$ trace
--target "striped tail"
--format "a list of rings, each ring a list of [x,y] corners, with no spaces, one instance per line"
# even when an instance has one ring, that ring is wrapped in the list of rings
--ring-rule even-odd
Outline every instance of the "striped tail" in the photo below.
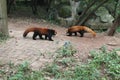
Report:
[[[84,30],[92,34],[94,38],[96,36],[96,32],[95,32],[91,29],[87,27],[84,27]]]

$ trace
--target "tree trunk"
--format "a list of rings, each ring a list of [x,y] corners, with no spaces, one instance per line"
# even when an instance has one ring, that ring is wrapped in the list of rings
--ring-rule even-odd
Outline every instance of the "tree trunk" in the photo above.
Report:
[[[8,32],[7,18],[7,11],[6,4],[6,0],[0,0],[0,32],[1,32],[6,35],[10,34]]]
[[[10,11],[13,4],[15,9],[16,4],[16,0],[7,0],[7,13],[10,13]]]
[[[103,0],[103,1],[101,1],[101,3],[98,4],[92,11],[89,10],[95,4],[95,2],[92,3],[89,5],[89,7],[87,7],[87,9],[85,9],[85,11],[83,11],[83,13],[80,15],[80,17],[79,17],[79,21],[76,23],[76,25],[84,25],[85,22],[88,20],[92,13],[94,13],[97,9],[110,0]],[[81,18],[83,16],[83,18]],[[85,11],[87,11],[85,12]],[[81,15],[83,15],[81,16]],[[90,12],[89,12],[90,11]],[[84,13],[84,14],[83,13]],[[84,16],[83,16],[84,15]]]
[[[119,4],[119,0],[116,0],[115,8],[113,12],[114,12],[113,15],[114,18],[116,18],[117,8],[117,7]]]
[[[83,11],[79,17],[79,20],[74,24],[77,25],[79,24],[81,20],[89,9],[95,4],[95,1],[94,1],[89,4],[91,5],[88,5],[86,9]]]
[[[31,0],[31,3],[33,14],[37,15],[38,14],[37,11],[37,1],[39,0]]]
[[[116,29],[120,24],[120,14],[114,21],[113,25],[108,29],[108,31],[107,35],[109,36],[113,36],[116,30]]]

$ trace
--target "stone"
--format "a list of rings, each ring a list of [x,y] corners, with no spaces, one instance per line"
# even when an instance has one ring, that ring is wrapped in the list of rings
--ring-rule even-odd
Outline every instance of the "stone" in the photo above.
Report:
[[[109,13],[107,9],[103,7],[100,7],[95,13],[99,18],[100,16],[100,20],[103,22],[112,23],[114,19]]]

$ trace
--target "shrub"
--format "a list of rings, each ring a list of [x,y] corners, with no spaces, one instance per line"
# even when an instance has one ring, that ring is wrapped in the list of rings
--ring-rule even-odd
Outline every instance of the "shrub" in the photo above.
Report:
[[[0,32],[0,42],[6,41],[9,37],[9,36],[4,34]]]
[[[65,44],[60,48],[56,51],[58,53],[57,57],[68,57],[72,56],[77,52],[75,48],[72,46],[70,42],[65,42]]]

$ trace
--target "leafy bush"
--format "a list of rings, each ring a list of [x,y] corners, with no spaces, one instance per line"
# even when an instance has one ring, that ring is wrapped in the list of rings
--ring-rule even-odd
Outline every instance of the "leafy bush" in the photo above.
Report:
[[[2,42],[8,39],[9,37],[9,36],[4,34],[0,32],[0,42]]]
[[[120,32],[120,25],[116,30],[116,32]]]
[[[63,5],[63,6],[59,8],[58,13],[60,17],[66,18],[71,17],[71,8],[68,4],[68,6]]]
[[[91,53],[91,57],[93,57],[93,59],[88,63],[91,64],[95,64],[93,65],[97,67],[94,67],[104,72],[103,74],[105,75],[101,77],[106,77],[106,79],[109,78],[111,80],[119,80],[120,78],[120,74],[119,76],[120,72],[120,63],[119,65],[120,61],[120,55],[119,57],[116,53],[116,50],[114,50],[110,52],[105,49],[105,47],[103,47],[102,46],[101,51],[97,52],[98,51],[92,52]]]
[[[54,77],[53,76],[57,78],[58,76],[59,78],[61,74],[61,70],[60,66],[59,66],[55,63],[51,63],[53,64],[46,65],[46,66],[43,70],[43,71],[45,74],[46,75],[50,77]]]
[[[62,47],[57,50],[58,55],[56,56],[59,57],[68,57],[72,56],[74,56],[72,55],[76,53],[76,49],[72,46],[70,42],[65,42],[65,43]]]
[[[4,70],[0,70],[0,74],[3,80],[45,80],[41,71],[33,71],[33,70],[29,68],[29,64],[26,62],[25,62],[21,64],[16,66],[12,63],[10,63],[8,67],[3,69]]]
[[[90,54],[91,54],[90,58],[89,58],[87,63],[84,63],[80,65],[76,65],[69,67],[68,68],[68,69],[63,70],[62,75],[61,73],[62,78],[60,79],[65,80],[119,80],[120,78],[120,63],[119,65],[120,61],[120,55],[119,57],[116,53],[117,50],[109,51],[108,52],[105,46],[104,46],[102,47],[101,48],[101,49],[97,51],[91,51]],[[63,60],[64,64],[67,64],[66,61]],[[77,63],[76,61],[75,63]]]

